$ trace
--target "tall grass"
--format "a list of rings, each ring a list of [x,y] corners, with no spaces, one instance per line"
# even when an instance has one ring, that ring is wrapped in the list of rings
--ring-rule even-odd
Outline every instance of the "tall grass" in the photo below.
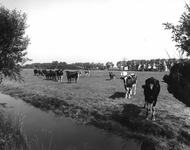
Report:
[[[28,140],[26,135],[24,132],[24,128],[23,119],[26,117],[19,114],[16,115],[11,112],[5,112],[2,110],[0,110],[0,145],[0,149],[7,150],[30,150],[30,148]]]
[[[52,146],[52,142],[53,138],[51,138],[48,144],[49,145],[46,145],[42,142],[39,140],[37,136],[35,136],[35,138],[30,141],[28,139],[24,131],[24,122],[23,122],[25,117],[21,113],[15,114],[12,112],[6,112],[2,110],[0,110],[0,149],[7,150],[55,150],[56,146],[57,145]]]
[[[40,142],[40,141],[36,135],[35,134],[35,139],[32,139],[33,143],[34,142],[36,149],[37,150],[55,150],[56,146],[57,145],[52,146],[52,142],[53,138],[50,139],[48,146],[46,144],[45,146],[43,142]]]

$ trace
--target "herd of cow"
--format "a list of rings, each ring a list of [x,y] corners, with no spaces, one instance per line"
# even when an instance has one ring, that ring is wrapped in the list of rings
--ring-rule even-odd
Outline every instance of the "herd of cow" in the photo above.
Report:
[[[52,80],[60,82],[62,82],[63,78],[64,70],[60,69],[54,71],[52,70],[46,70],[46,69],[44,70],[34,69],[34,75],[37,76],[45,76],[47,80]],[[77,84],[77,82],[82,73],[81,71],[67,71],[69,70],[65,71],[66,73],[67,79],[69,84],[70,82],[71,84],[71,80],[74,79],[74,80]],[[85,75],[88,76],[90,75],[90,71],[88,70],[84,70]]]
[[[144,90],[145,101],[144,108],[146,108],[146,115],[147,121],[149,118],[149,107],[150,109],[151,120],[155,120],[155,106],[157,102],[157,98],[160,92],[160,84],[158,80],[152,77],[147,79],[146,78],[145,85],[141,85]],[[133,73],[129,75],[128,74],[126,71],[123,71],[122,70],[120,79],[122,79],[124,84],[125,92],[125,98],[129,98],[130,99],[132,94],[135,95],[136,93],[137,75],[136,75]],[[60,81],[61,82],[63,78],[63,73],[64,71],[60,69],[54,71],[50,70],[49,71],[45,70],[39,70],[35,69],[34,71],[34,75],[45,76],[47,80],[54,80],[59,82]],[[72,78],[77,83],[78,80],[82,73],[81,71],[68,71],[67,69],[66,74],[68,82],[69,83],[71,83]],[[109,72],[110,81],[115,79],[115,76],[113,72]],[[90,71],[88,70],[84,70],[85,75],[90,75]]]

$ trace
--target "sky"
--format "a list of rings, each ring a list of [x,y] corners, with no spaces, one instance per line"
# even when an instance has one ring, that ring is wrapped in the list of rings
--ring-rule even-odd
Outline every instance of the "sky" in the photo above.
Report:
[[[83,62],[105,63],[110,61],[115,64],[119,61],[126,59],[128,60],[137,59],[147,59],[168,58],[167,51],[171,58],[172,57],[178,58],[178,53],[175,46],[176,43],[171,40],[172,32],[164,29],[163,23],[169,22],[177,25],[181,15],[185,10],[185,3],[189,4],[189,0],[0,0],[0,4],[11,10],[15,8],[23,13],[27,13],[27,24],[29,27],[25,30],[30,39],[30,44],[27,49],[27,57],[33,60],[27,63],[43,63],[55,61],[68,63]]]

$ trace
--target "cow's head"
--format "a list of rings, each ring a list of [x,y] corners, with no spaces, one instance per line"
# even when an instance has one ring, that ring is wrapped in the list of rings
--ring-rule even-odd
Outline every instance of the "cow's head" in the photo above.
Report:
[[[159,81],[152,77],[150,78],[149,78],[145,81],[145,85],[144,85],[141,87],[145,89],[146,87],[151,89],[151,90],[155,87],[153,86],[157,86],[159,83]]]
[[[123,78],[127,76],[127,72],[126,71],[122,71],[121,74],[120,80],[121,79],[125,79]]]
[[[123,76],[124,85],[127,87],[132,87],[133,83],[133,79],[132,76],[128,75],[124,77]]]

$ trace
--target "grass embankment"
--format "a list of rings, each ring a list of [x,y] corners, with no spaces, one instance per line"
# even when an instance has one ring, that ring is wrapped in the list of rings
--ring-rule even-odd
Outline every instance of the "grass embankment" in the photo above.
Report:
[[[158,149],[190,149],[190,136],[189,132],[190,126],[190,109],[176,99],[170,94],[169,94],[165,83],[161,82],[165,73],[155,72],[136,72],[138,77],[137,90],[137,94],[130,99],[125,99],[124,96],[125,93],[122,80],[119,79],[120,75],[120,72],[115,72],[116,76],[116,80],[110,81],[108,78],[108,72],[104,71],[91,71],[91,76],[89,77],[82,76],[77,84],[76,83],[68,84],[65,75],[62,83],[52,81],[48,81],[41,77],[33,76],[33,70],[25,70],[21,73],[25,78],[25,83],[20,83],[12,82],[5,79],[0,87],[0,91],[5,94],[20,98],[25,101],[45,111],[52,110],[57,115],[64,115],[76,119],[78,123],[89,125],[93,125],[99,128],[104,129],[109,132],[122,136],[125,140],[132,138],[138,140],[136,141],[150,140],[154,143]],[[145,120],[145,111],[142,107],[144,103],[144,98],[142,86],[145,80],[152,76],[160,80],[161,89],[156,108],[156,121]]]

